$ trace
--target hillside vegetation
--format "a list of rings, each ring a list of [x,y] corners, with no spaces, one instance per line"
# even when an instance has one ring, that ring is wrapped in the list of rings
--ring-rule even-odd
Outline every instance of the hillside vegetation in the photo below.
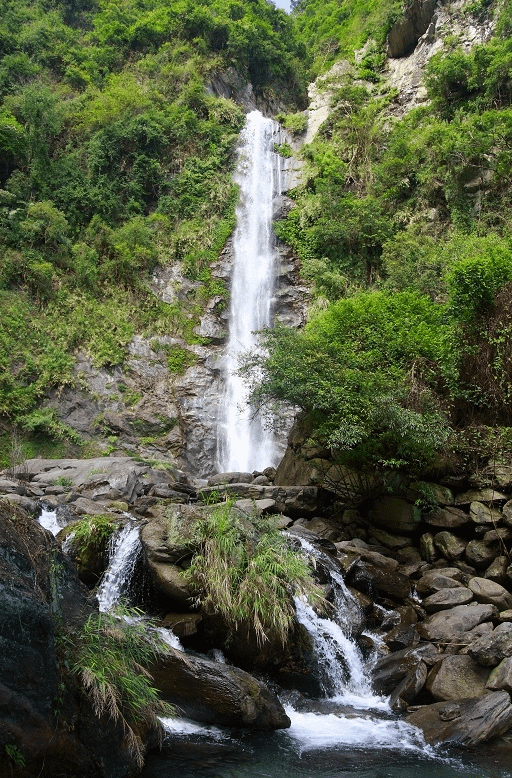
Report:
[[[293,109],[304,106],[304,50],[287,15],[262,0],[171,1],[145,0],[64,2],[3,0],[0,30],[0,301],[3,319],[0,334],[0,415],[27,433],[44,431],[53,437],[74,436],[57,421],[54,412],[40,407],[47,389],[73,381],[74,351],[83,350],[97,367],[119,364],[134,333],[178,335],[190,343],[199,340],[191,331],[210,296],[227,294],[222,282],[212,281],[209,266],[223,246],[234,225],[234,205],[237,193],[231,179],[236,139],[243,123],[243,111],[231,100],[210,96],[205,88],[217,73],[231,73],[242,82],[249,79],[256,93],[276,95]],[[196,282],[191,298],[182,306],[163,304],[150,291],[147,278],[155,266],[179,264],[185,275]]]
[[[302,185],[292,194],[296,203],[286,220],[278,224],[278,235],[298,252],[304,274],[314,286],[315,305],[311,319],[303,334],[279,329],[263,336],[270,356],[247,359],[247,373],[256,365],[264,371],[263,381],[253,389],[256,402],[284,401],[302,407],[312,443],[329,447],[340,460],[363,468],[404,469],[422,474],[426,468],[477,466],[496,453],[507,455],[511,447],[512,341],[510,302],[512,295],[512,203],[511,199],[512,97],[512,12],[508,4],[467,3],[464,10],[468,25],[487,15],[496,19],[495,35],[466,53],[453,35],[428,63],[425,78],[429,102],[396,119],[396,94],[373,57],[373,77],[361,80],[361,61],[326,83],[333,88],[331,112],[313,142],[304,149],[305,168]],[[307,0],[298,7],[298,25],[322,48],[325,42],[324,14],[317,2]],[[344,51],[342,35],[349,21],[341,17],[330,27],[334,50]],[[381,35],[364,48],[384,57]],[[363,43],[370,27],[359,25]]]

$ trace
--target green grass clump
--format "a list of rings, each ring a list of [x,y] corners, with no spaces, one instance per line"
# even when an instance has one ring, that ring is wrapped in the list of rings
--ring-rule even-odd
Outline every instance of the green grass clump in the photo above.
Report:
[[[70,544],[77,563],[78,569],[87,569],[94,564],[95,560],[105,555],[108,544],[112,536],[119,526],[119,522],[115,521],[110,517],[103,515],[98,515],[84,518],[72,525],[73,536]]]
[[[194,541],[200,546],[184,576],[195,595],[196,603],[208,612],[219,613],[231,629],[244,625],[253,628],[260,644],[275,636],[284,644],[291,628],[295,613],[292,594],[307,595],[312,601],[320,601],[321,595],[311,576],[307,562],[289,547],[284,536],[267,519],[240,520],[233,511],[231,502],[227,501],[196,524]]]
[[[151,684],[151,677],[146,668],[156,659],[159,650],[169,651],[165,646],[149,641],[146,635],[147,624],[132,617],[140,614],[126,612],[118,615],[101,613],[92,614],[85,623],[81,631],[74,639],[74,653],[72,661],[72,672],[78,675],[98,717],[107,716],[123,725],[127,745],[139,766],[143,764],[144,744],[137,728],[144,724],[154,727],[159,727],[157,716],[170,716],[173,712],[171,706],[159,699],[157,691]]]

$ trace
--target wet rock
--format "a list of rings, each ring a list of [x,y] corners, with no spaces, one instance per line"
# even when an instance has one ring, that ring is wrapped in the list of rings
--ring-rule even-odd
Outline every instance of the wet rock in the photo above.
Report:
[[[440,590],[431,595],[424,600],[422,604],[426,611],[430,614],[449,609],[459,605],[465,605],[469,603],[473,600],[473,592],[469,589],[465,587],[454,587]]]
[[[483,575],[487,579],[503,585],[506,580],[506,572],[509,562],[506,556],[497,556],[491,563]]]
[[[427,666],[435,663],[439,657],[437,649],[431,645],[425,645],[406,649],[392,653],[378,660],[375,664],[372,675],[372,684],[376,694],[387,695],[391,694],[408,675],[416,672],[421,662]]]
[[[201,722],[222,726],[245,727],[261,730],[270,730],[290,727],[290,721],[277,697],[262,683],[240,669],[194,656],[184,655],[174,650],[170,655],[160,657],[152,672],[155,685],[168,700],[179,707],[185,716]]]
[[[484,693],[489,674],[489,670],[479,665],[469,655],[449,655],[440,660],[429,672],[426,682],[426,687],[437,701],[446,700],[453,700],[468,697],[478,697]]]
[[[468,646],[467,652],[469,656],[481,665],[487,667],[495,667],[505,658],[512,656],[512,625],[509,621],[500,624],[489,634],[483,636]]]
[[[463,556],[467,543],[451,533],[447,531],[443,531],[434,535],[434,541],[437,548],[443,556],[450,560],[455,560],[459,559]]]
[[[409,579],[389,567],[385,568],[381,568],[364,561],[362,559],[352,567],[349,578],[349,582],[356,588],[366,594],[371,596],[378,595],[388,597],[394,600],[403,600],[410,596],[411,590]]]
[[[428,670],[426,663],[421,660],[415,668],[408,673],[391,693],[389,703],[392,710],[403,710],[414,701],[424,686],[427,678]]]
[[[77,514],[90,516],[103,515],[106,511],[106,506],[98,502],[85,497],[79,497],[73,504],[73,508]]]
[[[412,624],[400,624],[389,632],[385,637],[384,641],[391,651],[399,651],[413,646],[419,644],[419,636]]]
[[[165,615],[164,619],[161,621],[160,626],[171,630],[177,637],[187,637],[197,633],[197,628],[202,619],[201,614],[192,614],[170,613]]]
[[[512,608],[512,596],[504,587],[499,584],[481,577],[474,577],[468,582],[468,586],[473,593],[476,601],[482,603],[489,603],[496,606],[499,611],[506,610]]]
[[[498,612],[495,606],[483,604],[471,604],[457,606],[448,611],[442,611],[432,615],[416,627],[420,635],[426,640],[448,642],[461,639],[463,635],[482,623],[496,617]]]
[[[479,698],[457,700],[451,703],[441,702],[422,707],[408,716],[405,721],[421,729],[427,742],[433,744],[439,744],[443,743],[461,746],[473,746],[498,736],[507,731],[512,724],[512,707],[508,693],[502,691],[491,693]]]

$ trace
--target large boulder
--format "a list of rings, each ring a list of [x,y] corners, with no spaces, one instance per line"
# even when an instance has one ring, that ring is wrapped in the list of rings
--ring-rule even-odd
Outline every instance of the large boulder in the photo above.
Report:
[[[417,626],[417,631],[425,640],[446,643],[463,640],[464,635],[480,624],[497,617],[498,610],[491,605],[473,603],[473,604],[456,606],[449,611],[443,611],[433,614]]]
[[[440,702],[422,707],[407,716],[406,721],[422,730],[426,741],[431,744],[447,744],[459,746],[473,746],[503,734],[512,726],[512,709],[509,693],[500,691],[476,698],[462,699],[449,702]]]
[[[471,657],[466,655],[448,655],[439,661],[429,672],[426,683],[426,687],[437,701],[458,699],[468,697],[478,697],[484,693],[490,671],[475,663]]]
[[[489,603],[496,606],[500,612],[512,608],[512,596],[504,587],[499,584],[481,577],[473,577],[468,583],[468,587],[473,593],[476,601],[482,603]]]
[[[214,662],[195,656],[186,655],[174,650],[171,654],[161,657],[151,672],[155,685],[168,700],[178,706],[183,715],[198,721],[222,726],[245,727],[261,730],[270,730],[290,727],[291,722],[279,700],[265,685],[244,671],[222,663]]]
[[[501,623],[490,633],[482,636],[468,646],[467,653],[477,662],[481,665],[487,667],[492,667],[496,666],[506,658],[512,656],[512,623],[508,622]]]
[[[418,528],[421,518],[421,514],[418,508],[414,505],[398,497],[382,497],[373,502],[369,515],[370,521],[378,527],[397,534],[407,534],[413,532]]]

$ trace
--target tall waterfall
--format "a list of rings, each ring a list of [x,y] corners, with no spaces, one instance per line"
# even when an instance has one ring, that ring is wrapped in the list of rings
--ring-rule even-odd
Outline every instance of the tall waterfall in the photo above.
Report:
[[[218,448],[218,471],[250,471],[276,464],[276,439],[274,434],[266,429],[262,418],[246,405],[246,388],[243,381],[236,373],[238,365],[238,353],[255,349],[256,343],[254,332],[272,324],[272,299],[275,289],[277,272],[272,225],[273,198],[281,193],[279,157],[272,149],[277,136],[278,125],[257,111],[249,113],[240,141],[239,158],[235,179],[240,187],[240,201],[236,211],[237,223],[234,235],[234,261],[230,300],[229,336],[225,361],[225,395],[219,417]]]

